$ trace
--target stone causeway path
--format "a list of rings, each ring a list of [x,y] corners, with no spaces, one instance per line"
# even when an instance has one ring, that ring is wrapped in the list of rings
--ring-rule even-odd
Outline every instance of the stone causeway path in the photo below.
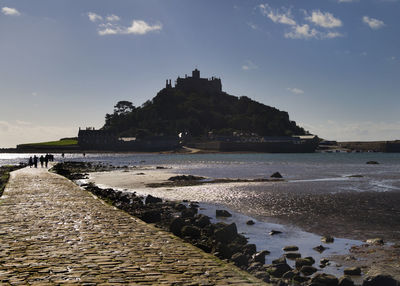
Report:
[[[234,266],[224,262],[184,242],[179,238],[165,232],[105,203],[65,178],[49,172],[45,169],[24,168],[12,173],[11,178],[0,201],[0,285],[129,285],[265,285],[264,283]]]

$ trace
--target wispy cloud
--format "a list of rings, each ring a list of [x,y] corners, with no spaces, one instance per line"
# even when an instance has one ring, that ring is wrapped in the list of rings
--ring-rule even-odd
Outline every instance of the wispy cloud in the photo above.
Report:
[[[248,60],[242,65],[242,70],[247,71],[251,70],[258,69],[258,66],[253,63],[252,61]]]
[[[250,22],[247,23],[247,24],[250,28],[254,30],[258,30],[258,26],[257,25]]]
[[[372,29],[376,30],[381,28],[386,25],[385,24],[383,21],[373,18],[367,17],[369,16],[364,16],[362,19],[362,21]]]
[[[302,89],[296,88],[287,88],[288,91],[294,94],[304,94],[304,91]]]
[[[13,16],[20,16],[21,14],[17,9],[8,7],[3,7],[1,10],[4,15]]]
[[[130,26],[124,26],[116,22],[120,21],[122,19],[118,15],[112,14],[105,17],[92,12],[86,13],[91,22],[99,22],[97,28],[98,26],[98,33],[100,36],[115,35],[119,34],[124,35],[131,34],[138,35],[142,35],[146,34],[150,32],[158,31],[162,30],[162,24],[160,23],[150,24],[142,20],[133,20]]]
[[[91,22],[102,21],[103,19],[103,17],[93,12],[88,12],[87,15],[89,19]]]
[[[107,15],[106,20],[110,22],[119,21],[120,19],[120,17],[114,14],[112,14],[108,16]]]
[[[318,10],[312,12],[311,16],[307,16],[306,19],[307,20],[313,23],[318,26],[325,28],[334,28],[341,27],[343,22],[339,19],[334,17],[332,13],[326,12],[322,12]]]
[[[346,3],[357,2],[360,0],[338,0],[339,3]]]
[[[278,10],[274,10],[267,4],[260,4],[259,7],[260,10],[263,15],[266,16],[275,23],[277,23],[289,25],[296,25],[296,21],[294,20],[292,15],[290,9],[287,9],[283,8],[283,11]]]
[[[331,39],[341,37],[343,36],[343,34],[332,29],[344,26],[341,20],[333,16],[333,14],[328,12],[321,12],[320,10],[316,10],[309,13],[306,11],[302,10],[305,15],[304,20],[310,23],[301,23],[301,21],[296,21],[290,9],[284,7],[279,10],[274,10],[267,4],[262,4],[257,6],[261,13],[263,15],[269,18],[273,23],[282,24],[290,26],[289,30],[285,30],[284,37],[290,39]],[[323,30],[328,29],[330,30]]]

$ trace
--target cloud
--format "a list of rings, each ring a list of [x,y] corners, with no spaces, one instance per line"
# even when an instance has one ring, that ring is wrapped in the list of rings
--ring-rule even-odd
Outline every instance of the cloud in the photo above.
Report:
[[[106,20],[110,22],[119,21],[120,19],[120,17],[114,14],[112,14],[108,16],[107,15]]]
[[[304,91],[298,88],[287,88],[287,90],[294,94],[304,94]]]
[[[258,7],[263,15],[266,16],[275,23],[278,23],[292,26],[296,25],[296,21],[293,18],[289,9],[283,9],[286,10],[281,12],[278,10],[275,11],[271,8],[270,8],[268,4],[260,4]]]
[[[334,28],[341,27],[342,23],[340,19],[334,17],[331,13],[325,12],[325,13],[318,10],[312,12],[311,16],[306,17],[306,21],[307,20],[313,23],[318,26],[320,26],[324,28]]]
[[[246,63],[242,65],[242,70],[247,71],[251,70],[258,69],[258,66],[253,63],[252,61],[248,60],[245,62]]]
[[[386,25],[384,23],[384,22],[380,20],[368,17],[369,16],[364,16],[362,19],[362,21],[372,29],[376,30],[381,28]]]
[[[258,30],[258,26],[250,22],[246,24],[250,27],[250,28],[254,30]]]
[[[297,26],[292,27],[292,31],[285,33],[285,37],[287,38],[296,39],[304,39],[317,38],[318,36],[318,31],[312,28],[307,24],[305,24],[301,26],[299,25],[295,25]]]
[[[357,2],[360,0],[338,0],[339,3],[346,3]]]
[[[13,16],[18,16],[22,14],[17,10],[18,9],[8,7],[3,7],[1,10],[4,15]]]
[[[158,31],[162,29],[162,25],[160,24],[148,25],[145,21],[139,20],[134,20],[131,26],[127,28],[127,33],[130,34],[137,34],[141,35],[154,31]]]
[[[90,21],[92,22],[101,21],[103,20],[103,17],[97,14],[92,12],[88,12],[87,15],[88,16]]]

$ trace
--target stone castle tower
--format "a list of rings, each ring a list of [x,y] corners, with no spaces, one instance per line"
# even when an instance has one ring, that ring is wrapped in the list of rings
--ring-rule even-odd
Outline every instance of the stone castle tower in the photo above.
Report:
[[[205,78],[200,78],[200,70],[196,69],[192,71],[192,76],[188,77],[187,75],[183,78],[178,77],[175,83],[175,88],[187,92],[194,92],[198,91],[203,92],[222,92],[222,84],[220,78],[211,77],[211,79]],[[172,88],[171,80],[166,80],[166,89]]]

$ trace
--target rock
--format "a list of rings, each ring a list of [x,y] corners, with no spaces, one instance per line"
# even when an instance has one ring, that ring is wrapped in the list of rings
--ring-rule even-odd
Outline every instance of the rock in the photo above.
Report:
[[[201,234],[201,229],[195,226],[187,225],[186,225],[182,227],[181,232],[182,236],[184,237],[199,238]]]
[[[313,260],[312,260],[305,258],[297,258],[295,262],[295,266],[297,269],[301,269],[303,265],[304,266],[306,265],[308,266],[312,266],[314,264]]]
[[[252,220],[249,220],[245,223],[248,225],[253,225],[256,223]]]
[[[242,247],[242,252],[247,255],[251,256],[257,252],[256,249],[256,245],[254,244],[247,244]]]
[[[229,242],[234,240],[237,235],[237,228],[235,223],[233,223],[228,225],[226,224],[217,224],[218,226],[214,233],[216,240],[222,242]]]
[[[329,263],[329,259],[325,258],[323,258],[320,260],[320,264],[325,265],[327,265]]]
[[[283,249],[283,251],[297,251],[300,249],[296,246],[285,246]]]
[[[270,274],[275,277],[280,278],[287,272],[292,270],[292,269],[288,264],[284,263],[279,263],[281,264],[273,264],[271,267],[267,268],[267,272]]]
[[[363,282],[362,286],[399,286],[400,283],[394,279],[389,275],[376,275],[378,276],[367,277]]]
[[[361,274],[361,268],[359,267],[352,267],[344,269],[344,273],[345,275],[360,276]]]
[[[281,174],[278,172],[273,173],[270,177],[273,178],[283,178]]]
[[[162,199],[160,198],[154,197],[150,195],[148,195],[145,200],[145,204],[161,203],[162,201]]]
[[[171,232],[175,235],[180,236],[181,234],[181,230],[185,224],[185,221],[183,219],[179,217],[180,218],[174,218],[171,223],[169,228],[170,232]]]
[[[353,286],[355,285],[353,281],[348,277],[342,276],[344,277],[339,278],[338,286]]]
[[[188,208],[184,209],[181,213],[181,217],[184,218],[192,218],[196,215],[197,211],[197,209],[193,208]]]
[[[328,286],[337,286],[338,284],[338,280],[335,276],[328,274],[323,273],[321,274],[317,274],[311,279],[311,283],[314,283],[315,285]]]
[[[300,272],[305,275],[308,276],[313,274],[318,270],[315,267],[307,265],[305,265],[301,267]]]
[[[252,257],[255,262],[259,262],[263,264],[265,264],[265,256],[269,254],[270,252],[266,250],[259,252],[253,255]]]
[[[325,243],[332,243],[334,242],[334,238],[333,237],[328,235],[329,236],[325,236],[321,238],[321,241]]]
[[[260,270],[263,265],[262,263],[258,262],[255,262],[251,263],[247,269],[247,272],[251,272],[250,273],[254,272],[258,272]]]
[[[281,234],[283,232],[275,230],[272,230],[268,233],[271,235]]]
[[[367,162],[366,163],[366,164],[370,164],[375,165],[380,163],[376,161],[369,161]]]
[[[267,272],[261,271],[257,271],[259,272],[254,273],[254,276],[259,279],[265,282],[269,283],[270,281],[270,276]]]
[[[244,266],[248,264],[248,256],[242,253],[236,253],[232,255],[231,259],[235,264],[236,266],[241,267],[239,266]]]
[[[384,243],[383,239],[379,238],[373,238],[375,239],[370,239],[366,240],[366,243],[372,245],[384,245]]]
[[[180,203],[179,203],[174,206],[175,210],[179,211],[183,211],[185,208],[186,210],[186,206]]]
[[[301,254],[299,253],[289,252],[284,254],[286,258],[293,260],[301,257]]]
[[[227,212],[229,211],[223,210],[216,210],[216,216],[219,217],[230,217],[232,216],[231,213]]]
[[[279,258],[272,261],[273,264],[278,264],[287,263],[286,258],[283,256]]]
[[[208,216],[200,214],[196,219],[195,221],[195,225],[201,228],[203,228],[211,223],[210,220],[210,218]]]
[[[141,214],[140,218],[147,223],[153,223],[161,221],[161,212],[160,210],[156,210],[152,209],[150,210],[146,210]]]
[[[313,248],[313,250],[317,251],[317,252],[321,253],[327,249],[327,248],[321,245],[318,246]]]
[[[285,273],[282,275],[282,279],[291,279],[296,275],[298,274],[296,272],[292,270],[293,271],[289,271]]]
[[[312,257],[305,257],[304,259],[309,261],[310,263],[314,264],[315,262],[314,258]]]

